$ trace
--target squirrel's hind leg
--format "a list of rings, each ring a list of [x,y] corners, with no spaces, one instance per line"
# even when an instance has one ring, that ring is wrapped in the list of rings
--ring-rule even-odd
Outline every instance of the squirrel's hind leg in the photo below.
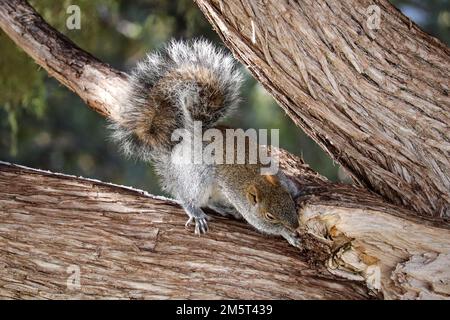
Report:
[[[188,227],[194,220],[195,226],[195,234],[199,235],[204,234],[208,231],[208,225],[207,220],[209,220],[209,217],[204,213],[202,209],[191,204],[182,204],[182,206],[189,217],[188,221],[186,223],[186,227]]]
[[[225,217],[230,217],[231,215],[234,219],[238,220],[242,220],[243,218],[241,214],[232,206],[227,206],[220,203],[210,203],[207,207],[213,210],[219,214]]]

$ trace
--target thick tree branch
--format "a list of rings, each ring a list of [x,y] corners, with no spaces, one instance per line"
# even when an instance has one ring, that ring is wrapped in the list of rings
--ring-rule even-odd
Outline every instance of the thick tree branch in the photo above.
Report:
[[[266,1],[236,0],[195,0],[226,44],[275,98],[294,121],[338,162],[344,166],[361,184],[394,203],[403,205],[424,215],[450,217],[450,50],[444,44],[424,33],[386,0],[303,0],[299,1],[271,0]],[[381,10],[381,24],[377,31],[368,28],[368,7],[376,4]]]
[[[302,187],[302,196],[298,198],[299,214],[301,225],[299,232],[304,239],[305,249],[304,255],[310,258],[314,263],[321,262],[334,274],[350,279],[365,281],[369,288],[381,291],[385,298],[393,299],[408,298],[435,298],[450,299],[450,224],[423,217],[414,217],[409,211],[387,203],[380,197],[355,186],[331,183],[315,173],[305,165],[301,165],[301,160],[287,153],[281,155],[281,168]]]
[[[89,106],[97,112],[114,120],[119,120],[117,108],[119,108],[119,98],[123,93],[127,85],[127,74],[112,68],[78,47],[66,37],[45,22],[41,16],[25,1],[19,0],[0,0],[0,28],[22,49],[52,76],[75,93]]]
[[[0,170],[0,215],[0,248],[5,254],[0,255],[0,295],[7,297],[67,297],[72,294],[65,291],[67,265],[80,265],[82,275],[80,297],[199,297],[274,298],[354,298],[369,297],[369,292],[390,298],[411,297],[448,297],[450,292],[448,279],[449,229],[447,222],[415,217],[412,212],[386,202],[377,196],[357,187],[333,184],[311,170],[299,159],[284,152],[281,163],[286,172],[301,185],[303,193],[298,201],[302,236],[306,247],[302,255],[279,239],[265,238],[250,230],[241,223],[218,219],[207,236],[199,238],[182,229],[185,218],[172,202],[158,199],[100,183],[42,173],[3,164]],[[0,0],[0,27],[21,47],[51,74],[82,97],[93,109],[118,121],[117,102],[127,85],[126,75],[107,66],[75,46],[71,42],[49,26],[22,0]]]

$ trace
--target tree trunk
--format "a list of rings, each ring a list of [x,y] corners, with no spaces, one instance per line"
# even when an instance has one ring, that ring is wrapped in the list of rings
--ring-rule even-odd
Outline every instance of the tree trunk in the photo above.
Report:
[[[392,204],[360,187],[332,183],[311,170],[298,158],[282,151],[281,167],[301,187],[302,195],[298,200],[300,226],[299,231],[305,249],[301,252],[287,245],[283,239],[265,237],[251,230],[244,223],[217,218],[212,224],[210,233],[200,239],[183,228],[185,216],[173,201],[149,196],[140,192],[95,181],[48,173],[6,164],[0,166],[0,279],[0,296],[28,298],[104,297],[255,298],[364,298],[374,297],[397,298],[450,298],[450,224],[434,217],[419,217],[408,209]],[[118,102],[128,84],[126,75],[107,66],[79,48],[51,27],[23,0],[0,0],[0,27],[41,66],[81,97],[92,108],[118,122]],[[75,280],[79,267],[81,288],[71,282],[67,288],[68,270],[76,273],[68,279]],[[342,140],[343,132],[336,132],[337,138]]]
[[[450,217],[450,49],[438,40],[424,33],[386,0],[305,0],[297,1],[275,0],[260,1],[244,0],[195,0],[226,44],[275,98],[292,119],[355,178],[359,183],[394,203],[403,205],[423,215]],[[379,29],[374,22],[370,5],[377,5],[381,12]]]

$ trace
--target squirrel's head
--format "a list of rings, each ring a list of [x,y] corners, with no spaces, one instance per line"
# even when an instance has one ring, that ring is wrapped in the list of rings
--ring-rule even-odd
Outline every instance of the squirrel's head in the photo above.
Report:
[[[297,229],[299,225],[297,212],[294,200],[293,199],[288,191],[280,182],[277,176],[271,175],[265,175],[258,184],[252,184],[247,187],[246,192],[246,196],[251,205],[265,222],[275,225],[282,225],[289,229],[293,230]]]

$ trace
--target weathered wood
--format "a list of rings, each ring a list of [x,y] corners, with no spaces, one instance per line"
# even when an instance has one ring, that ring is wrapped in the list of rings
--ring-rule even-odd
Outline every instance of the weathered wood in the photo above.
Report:
[[[403,205],[423,215],[450,217],[450,49],[444,44],[423,32],[386,0],[302,0],[298,1],[274,0],[261,1],[243,0],[194,0],[226,44],[275,98],[291,118],[358,181],[364,186],[394,203]],[[379,29],[369,29],[374,20],[370,5],[377,5],[381,12]]]
[[[304,254],[314,263],[327,266],[328,271],[345,278],[367,282],[367,286],[377,292],[381,292],[386,299],[450,299],[450,224],[423,217],[415,217],[409,211],[387,203],[379,196],[355,186],[331,183],[310,169],[297,158],[287,153],[283,153],[280,158],[282,169],[301,186],[302,195],[297,199],[300,225],[299,233],[303,238],[305,249]]]

